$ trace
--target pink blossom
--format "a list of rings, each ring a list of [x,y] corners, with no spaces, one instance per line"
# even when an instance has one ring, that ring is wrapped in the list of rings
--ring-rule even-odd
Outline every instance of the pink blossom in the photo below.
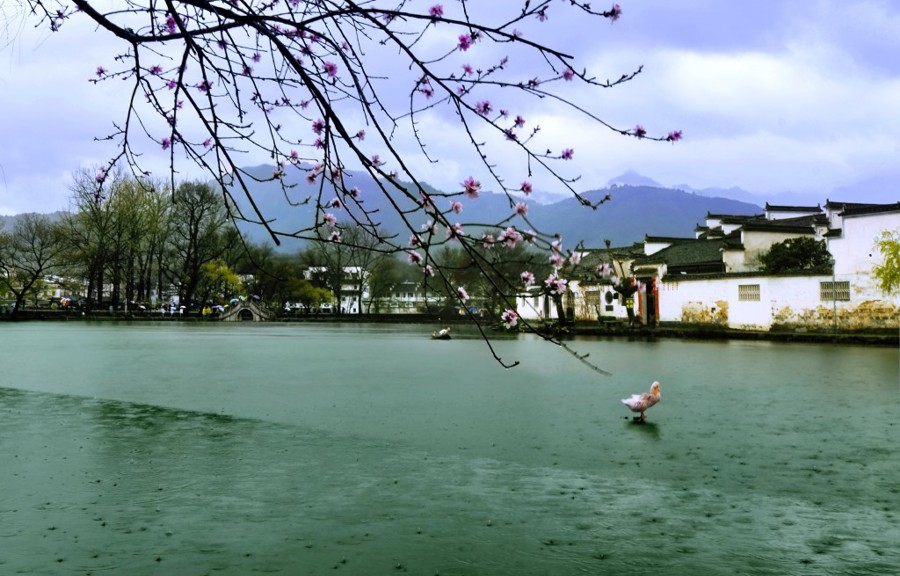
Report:
[[[465,235],[461,224],[456,223],[447,229],[447,236],[449,240],[458,239]]]
[[[520,277],[524,284],[526,288],[535,284],[535,278],[533,273],[529,271],[523,271],[520,276]]]
[[[666,139],[666,140],[671,142],[680,141],[682,138],[682,131],[680,130],[676,130],[669,133]]]
[[[474,180],[473,176],[469,176],[462,184],[464,188],[464,193],[470,198],[474,199],[478,197],[481,186],[481,182]]]
[[[341,236],[340,231],[336,230],[332,231],[329,237],[329,241],[334,242],[336,243],[341,241]]]
[[[153,65],[149,70],[150,73],[154,75],[160,75],[162,72],[162,67],[159,65]]]
[[[329,77],[335,77],[337,73],[338,68],[336,64],[327,60],[324,64],[324,69],[326,73]]]
[[[350,196],[355,199],[358,199],[360,195],[360,189],[357,187],[352,187],[349,191]]]
[[[295,163],[299,162],[299,155],[297,151],[292,149],[289,156],[291,163]]]
[[[251,60],[256,63],[260,62],[261,58],[261,56],[259,53],[255,53],[251,56]]]
[[[330,227],[334,227],[335,226],[337,221],[336,217],[332,214],[327,212],[324,216],[324,223]]]
[[[373,165],[373,166],[378,167],[383,166],[384,162],[380,160],[380,156],[376,154],[371,157],[371,161]]]
[[[489,101],[483,101],[477,103],[475,107],[476,112],[481,115],[486,116],[493,110]]]
[[[96,72],[95,72],[97,77],[102,77],[107,74],[107,69],[101,66],[96,67]]]
[[[595,273],[598,277],[609,277],[611,273],[611,268],[609,262],[604,262],[596,266]]]
[[[313,122],[311,126],[314,133],[318,134],[322,134],[325,127],[325,123],[323,119],[318,119]]]
[[[620,6],[618,3],[614,3],[609,11],[608,10],[607,16],[611,21],[615,21],[619,19],[621,15],[622,11]]]
[[[213,85],[209,80],[204,79],[204,80],[197,85],[197,87],[200,92],[207,93],[210,91]]]
[[[527,195],[531,193],[532,191],[532,186],[530,182],[526,181],[524,181],[521,185],[520,189],[523,193]]]
[[[562,151],[561,158],[565,160],[571,160],[573,156],[574,151],[570,148],[568,148]]]
[[[168,33],[173,34],[177,31],[177,24],[175,18],[172,14],[167,14],[165,28]]]
[[[461,213],[463,209],[463,204],[458,201],[452,201],[451,204],[451,209],[454,213],[459,214]]]
[[[467,51],[471,47],[473,39],[470,34],[463,34],[458,37],[458,46],[459,50],[463,51]]]
[[[166,82],[166,87],[170,90],[174,90],[177,86],[177,82],[174,80],[170,80]]]
[[[582,252],[573,252],[568,259],[569,264],[576,266],[581,263],[582,257]]]
[[[514,248],[521,242],[523,238],[520,232],[514,227],[508,227],[498,235],[498,242],[502,243],[509,248]]]
[[[547,14],[546,13],[546,7],[542,7],[537,13],[537,17],[539,21],[543,22],[547,20],[548,18]]]
[[[411,235],[408,242],[409,246],[415,248],[423,245],[421,238],[416,234],[411,234]]]
[[[637,125],[633,130],[632,134],[638,138],[642,138],[646,136],[646,130],[643,126],[639,125]]]
[[[559,254],[553,254],[549,257],[549,261],[551,265],[557,268],[562,266],[563,260],[562,256]]]
[[[544,282],[550,294],[555,295],[560,295],[565,293],[567,289],[567,280],[558,277],[554,274],[550,274]]]
[[[466,76],[474,74],[472,66],[469,64],[465,64],[462,66],[463,70],[463,75]]]
[[[170,148],[172,143],[170,138],[168,137],[164,137],[161,142],[161,146],[163,150],[166,150]]]
[[[212,142],[211,138],[207,138],[202,142],[203,147],[208,148],[209,148]]]
[[[108,167],[100,167],[95,177],[95,182],[102,184],[106,180],[108,173]]]
[[[528,208],[527,204],[523,202],[518,202],[515,207],[515,213],[519,216],[525,217],[528,212]]]
[[[505,328],[510,329],[516,326],[518,321],[518,315],[515,311],[511,309],[506,309],[501,315],[501,320]]]
[[[420,197],[422,204],[423,209],[426,213],[434,215],[436,208],[434,202],[431,197],[423,193],[420,193]]]
[[[443,17],[443,8],[441,4],[437,4],[430,7],[429,12],[430,16],[435,19]]]
[[[481,242],[482,240],[482,245],[486,248],[492,248],[496,242],[495,238],[492,234],[486,233],[482,237]]]
[[[466,291],[465,288],[461,286],[457,288],[457,294],[459,299],[463,302],[465,302],[469,300],[469,296]]]
[[[334,198],[328,202],[327,207],[331,208],[338,209],[338,210],[342,208],[342,203],[340,199],[336,197]]]
[[[525,123],[525,119],[520,115],[517,115],[514,121],[514,126],[518,128],[522,127]]]
[[[431,220],[429,220],[421,226],[421,230],[426,233],[433,236],[436,232],[436,224]]]
[[[356,138],[361,141],[365,140],[366,133],[364,129],[360,129],[356,134]]]
[[[407,259],[410,264],[420,265],[422,261],[422,255],[415,251],[411,250],[407,252]]]
[[[426,264],[423,269],[424,273],[428,276],[432,278],[435,274],[433,267],[430,264]]]
[[[573,70],[569,68],[564,71],[563,72],[562,76],[566,81],[570,81],[574,78],[575,74]]]

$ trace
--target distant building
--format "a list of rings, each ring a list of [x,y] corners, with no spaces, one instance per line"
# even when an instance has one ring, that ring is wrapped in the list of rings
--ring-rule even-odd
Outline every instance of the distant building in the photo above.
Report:
[[[865,204],[827,201],[824,207],[766,205],[764,214],[750,216],[708,215],[704,224],[696,226],[694,238],[681,238],[646,236],[644,242],[628,248],[591,250],[584,260],[584,274],[570,280],[567,299],[576,319],[591,320],[636,318],[641,324],[654,325],[663,322],[710,324],[739,329],[855,330],[900,328],[900,297],[882,295],[872,274],[872,267],[882,260],[874,245],[882,231],[900,229],[900,204]],[[775,244],[799,236],[824,241],[834,260],[833,274],[774,275],[761,272],[760,258]],[[556,309],[533,293],[519,298],[519,314],[528,319],[556,319]],[[603,262],[619,262],[618,276],[630,275],[630,282],[636,289],[632,297],[626,297],[607,279],[599,278],[590,271]]]

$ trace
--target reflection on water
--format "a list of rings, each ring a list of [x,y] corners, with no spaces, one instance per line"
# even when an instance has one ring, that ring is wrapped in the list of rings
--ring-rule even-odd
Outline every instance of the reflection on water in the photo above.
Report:
[[[585,341],[576,344],[605,360],[614,377],[599,379],[552,347],[525,337],[500,343],[501,354],[529,360],[524,367],[506,372],[493,363],[477,341],[434,342],[406,330],[350,327],[274,327],[52,326],[28,324],[3,334],[5,374],[0,400],[0,574],[325,574],[619,574],[894,574],[900,564],[896,441],[899,411],[896,351],[759,344]],[[645,388],[654,378],[663,381],[663,400],[637,425],[618,399]]]

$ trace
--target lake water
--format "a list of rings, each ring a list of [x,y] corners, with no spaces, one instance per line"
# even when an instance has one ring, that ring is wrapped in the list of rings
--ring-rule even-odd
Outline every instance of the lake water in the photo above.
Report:
[[[897,349],[755,342],[634,341],[581,338],[570,345],[613,375],[602,377],[557,347],[525,334],[495,342],[498,355],[523,364],[505,371],[476,336],[432,342],[423,326],[124,323],[0,323],[0,574],[419,574],[424,575],[717,574],[897,574],[900,566],[900,362]],[[619,399],[646,390],[654,379],[662,383],[662,401],[637,425]]]

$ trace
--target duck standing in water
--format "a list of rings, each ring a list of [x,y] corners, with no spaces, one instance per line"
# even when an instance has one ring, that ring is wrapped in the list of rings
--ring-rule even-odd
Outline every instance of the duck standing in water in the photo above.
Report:
[[[660,390],[660,382],[654,381],[651,386],[650,391],[640,394],[635,394],[625,399],[620,400],[632,411],[640,413],[640,416],[633,419],[636,421],[645,422],[645,411],[660,401],[661,397]]]

